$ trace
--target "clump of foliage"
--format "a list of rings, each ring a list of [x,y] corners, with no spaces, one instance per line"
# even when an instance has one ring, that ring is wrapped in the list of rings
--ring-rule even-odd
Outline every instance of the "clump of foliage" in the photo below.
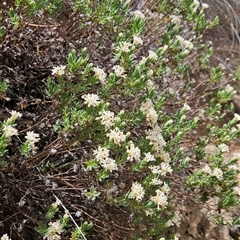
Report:
[[[224,72],[221,66],[213,67],[210,61],[213,49],[201,40],[204,32],[218,23],[217,17],[212,21],[205,19],[205,10],[208,6],[195,0],[167,1],[148,1],[136,2],[116,0],[92,1],[17,1],[11,6],[6,6],[1,13],[1,59],[4,65],[1,89],[2,112],[6,115],[1,122],[0,154],[2,191],[1,201],[2,239],[16,238],[33,239],[143,239],[179,239],[179,234],[175,230],[181,223],[180,200],[189,199],[204,202],[213,197],[217,199],[218,210],[238,204],[239,187],[237,179],[239,154],[228,160],[223,159],[223,153],[229,150],[227,144],[240,135],[240,116],[233,112],[232,99],[236,91],[229,85],[233,79],[228,79],[228,86],[221,83]],[[205,146],[210,143],[218,147],[215,154],[206,154]]]

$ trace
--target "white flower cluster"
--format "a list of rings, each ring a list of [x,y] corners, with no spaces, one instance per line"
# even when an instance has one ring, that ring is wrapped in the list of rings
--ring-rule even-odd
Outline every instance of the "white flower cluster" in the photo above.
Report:
[[[158,157],[164,161],[164,162],[169,163],[171,162],[171,159],[169,153],[167,152],[162,148],[157,152],[155,152],[155,157],[157,158]]]
[[[202,171],[208,174],[211,174],[212,172],[212,171],[209,165],[207,163],[202,169]]]
[[[148,81],[144,84],[146,84],[146,87],[149,91],[151,89],[155,89],[156,87],[155,83],[151,80],[146,80]]]
[[[95,107],[99,105],[100,101],[100,99],[98,95],[96,94],[90,93],[92,94],[88,93],[90,94],[86,94],[82,96],[82,99],[86,100],[85,101],[85,105],[86,103],[88,107],[92,106]]]
[[[233,189],[236,195],[237,194],[239,197],[240,195],[240,186],[235,186]]]
[[[202,3],[202,9],[206,9],[209,8],[209,5],[205,3]]]
[[[191,108],[188,104],[184,103],[183,110],[187,111],[191,111]]]
[[[197,0],[193,0],[192,7],[193,5],[193,11],[196,12],[200,5],[200,2]]]
[[[119,46],[116,47],[116,51],[123,52],[127,53],[130,52],[131,49],[130,49],[132,45],[133,44],[124,41],[123,42],[119,42]]]
[[[178,228],[180,225],[181,219],[180,215],[180,211],[178,209],[177,212],[176,210],[172,219],[166,222],[166,226],[168,227],[176,225]]]
[[[154,126],[157,122],[158,118],[158,115],[154,108],[153,104],[151,100],[152,99],[148,99],[147,101],[141,104],[140,110],[146,115],[146,119],[148,123],[150,126]]]
[[[143,187],[140,183],[136,182],[134,182],[133,184],[132,182],[131,193],[131,198],[133,198],[137,200],[137,201],[141,201],[143,198],[145,194],[145,191]]]
[[[98,146],[98,149],[93,151],[93,155],[95,156],[98,161],[102,161],[107,158],[109,157],[109,149],[106,149],[108,148]]]
[[[218,149],[219,149],[223,152],[229,152],[229,146],[227,146],[227,145],[223,143],[223,144],[218,145]]]
[[[22,114],[16,111],[11,111],[10,114],[11,112],[11,117],[7,119],[7,124],[9,124],[13,123],[16,119],[21,117],[22,115]]]
[[[133,13],[134,17],[139,18],[144,20],[145,18],[144,14],[139,10],[135,10]]]
[[[155,151],[159,152],[164,147],[166,146],[166,143],[164,139],[163,140],[162,132],[161,128],[157,125],[153,127],[153,128],[146,131],[146,135],[147,135],[146,139],[149,139],[150,143],[150,145],[152,145]]]
[[[184,51],[185,54],[189,54],[190,52],[193,48],[194,47],[191,41],[187,40],[186,40],[180,36],[178,35],[177,34],[176,38],[178,41],[180,45]]]
[[[138,69],[143,65],[145,65],[148,59],[146,58],[148,57],[142,57],[142,58],[139,62],[137,66],[137,70]]]
[[[136,161],[140,161],[141,153],[140,149],[137,146],[136,148],[134,144],[131,140],[126,148],[128,150],[126,151],[128,155],[127,160],[132,161],[135,159]]]
[[[106,78],[107,76],[103,69],[102,69],[98,67],[94,67],[93,70],[95,74],[95,77],[100,81],[102,85],[106,85]]]
[[[149,49],[148,54],[149,52],[148,59],[155,61],[159,58],[158,57],[156,53],[154,51],[150,50]]]
[[[202,171],[210,175],[215,177],[220,181],[224,180],[223,179],[223,171],[219,168],[215,168],[212,170],[209,165],[206,164],[202,169]]]
[[[114,73],[115,73],[117,77],[121,77],[125,78],[127,76],[125,75],[124,74],[125,71],[124,68],[119,65],[116,65],[112,67],[114,71]]]
[[[234,118],[236,121],[240,121],[240,115],[236,113],[234,114]]]
[[[40,141],[39,134],[32,132],[34,131],[31,131],[27,132],[25,137],[30,146],[34,149],[35,147],[35,143],[39,142]]]
[[[160,164],[161,168],[161,172],[160,172],[162,176],[166,176],[167,173],[170,173],[171,174],[173,170],[172,169],[169,163],[165,162],[161,162]]]
[[[179,28],[181,25],[181,16],[171,15],[170,16],[171,21],[174,25],[175,23],[174,29],[179,29]]]
[[[109,170],[111,172],[118,169],[118,167],[114,159],[110,158],[109,155],[109,150],[107,148],[98,146],[98,149],[93,151],[93,155],[95,155],[95,157],[101,166],[105,169]]]
[[[61,66],[57,66],[52,69],[52,75],[61,76],[65,74],[65,72],[66,66],[64,65],[59,65]]]
[[[63,226],[60,222],[60,220],[58,220],[54,222],[51,222],[48,224],[49,226],[47,230],[47,232],[43,238],[43,239],[52,240],[60,240],[61,238],[61,234],[64,230],[63,231]]]
[[[237,152],[233,153],[233,158],[239,160],[240,160],[240,152],[235,153]]]
[[[150,162],[155,162],[156,160],[154,156],[149,152],[143,154],[146,156],[144,157],[143,161]]]
[[[172,169],[169,163],[163,162],[161,162],[160,165],[157,165],[149,166],[150,171],[151,169],[152,174],[161,174],[162,176],[166,176],[167,173],[170,173],[171,174],[173,170]]]
[[[212,172],[212,176],[215,176],[218,180],[222,181],[220,180],[223,180],[223,171],[219,168],[214,168]]]
[[[168,198],[166,194],[162,191],[159,189],[157,189],[156,192],[156,196],[152,196],[151,199],[157,206],[158,211],[160,208],[160,207],[164,209],[167,207],[168,203]]]
[[[234,94],[238,93],[237,92],[232,86],[228,84],[225,88],[226,91],[234,95]]]
[[[4,124],[3,129],[2,128],[4,134],[6,138],[10,138],[15,135],[18,135],[18,130],[10,125],[14,124],[15,120],[20,117],[22,116],[22,114],[16,111],[11,111],[11,116],[6,120],[6,124]]]
[[[162,185],[163,183],[163,181],[156,177],[155,177],[151,180],[151,184],[154,185]]]
[[[3,128],[3,131],[6,138],[9,138],[15,135],[18,135],[18,130],[15,128],[11,126],[7,125],[6,124]]]
[[[11,240],[8,236],[7,234],[4,234],[1,238],[0,240]]]
[[[136,36],[134,34],[133,39],[133,43],[135,46],[140,45],[144,44],[143,43],[143,40],[140,38],[142,37]]]
[[[99,112],[100,116],[101,117],[97,117],[96,120],[100,120],[99,119],[101,120],[101,124],[104,126],[105,126],[106,129],[108,129],[114,125],[114,123],[117,119],[114,115],[114,113],[110,111],[103,110]]]
[[[162,133],[161,128],[157,125],[156,124],[153,128],[146,131],[146,139],[149,139],[149,144],[152,145],[153,149],[151,150],[155,151],[154,154],[155,157],[158,157],[164,161],[164,162],[169,163],[170,163],[171,159],[168,152],[165,151],[164,148],[166,145],[166,143],[162,135]]]
[[[200,6],[200,4],[199,0],[194,0],[192,4],[193,11],[196,12]],[[203,10],[209,8],[209,5],[205,3],[201,3],[201,6]]]
[[[17,129],[13,127],[16,119],[22,116],[22,114],[18,112],[14,111],[11,111],[11,117],[8,118],[6,122],[5,122],[2,130],[3,130],[4,135],[6,138],[10,138],[15,135],[18,135],[18,131]],[[33,148],[31,149],[35,149],[35,143],[39,142],[40,138],[39,139],[39,134],[32,132],[34,131],[30,131],[26,133],[25,139],[26,139],[28,144]]]
[[[109,131],[111,132],[107,133],[107,137],[109,137],[109,140],[114,142],[115,144],[120,146],[120,145],[123,141],[124,143],[126,139],[126,135],[121,131],[120,130],[117,126],[116,128],[111,130]]]

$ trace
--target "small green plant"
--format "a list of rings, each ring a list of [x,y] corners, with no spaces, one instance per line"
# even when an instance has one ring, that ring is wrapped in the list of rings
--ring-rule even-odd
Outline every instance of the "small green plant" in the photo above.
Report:
[[[13,8],[12,6],[9,10],[8,15],[9,13],[10,21],[14,26],[16,28],[19,26],[20,22],[20,18],[18,14],[17,14]]]
[[[9,85],[7,82],[3,81],[4,82],[0,82],[0,93],[2,94],[7,92]]]
[[[78,226],[73,218],[69,213],[67,209],[63,204],[59,198],[55,196],[57,200],[57,201],[50,206],[47,213],[46,212],[45,219],[50,222],[48,222],[48,227],[44,222],[40,222],[36,228],[37,232],[45,239],[51,240],[52,239],[60,239],[61,234],[68,228],[69,228],[73,229],[71,235],[71,240],[83,239],[86,240],[85,234],[86,235],[88,230],[90,230],[93,226],[94,225],[90,222],[85,221],[80,225],[82,226]],[[64,209],[65,213],[63,216],[59,215],[59,205]],[[58,215],[59,220],[53,221],[52,220],[56,217],[57,213]],[[73,226],[69,223],[70,219],[76,227],[71,227]]]
[[[90,191],[86,193],[87,198],[92,199],[90,200],[95,201],[98,196],[99,198],[99,196],[101,193],[95,190],[94,186],[91,186],[89,190]]]

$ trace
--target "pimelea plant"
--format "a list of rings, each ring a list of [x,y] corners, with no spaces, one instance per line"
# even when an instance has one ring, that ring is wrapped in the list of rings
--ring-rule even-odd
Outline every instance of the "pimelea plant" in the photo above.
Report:
[[[19,152],[18,161],[8,155],[18,154],[16,149],[10,146],[11,137],[17,134],[14,121],[21,115],[12,111],[12,116],[2,124],[2,156],[7,156],[2,165],[3,181],[7,181],[4,175],[10,171],[22,171],[22,175],[16,175],[20,182],[25,178],[30,179],[26,191],[20,190],[18,196],[18,207],[16,211],[34,225],[34,229],[45,239],[88,239],[84,231],[88,231],[90,239],[180,239],[180,234],[174,230],[181,225],[180,200],[193,199],[204,202],[211,198],[217,198],[218,209],[226,208],[238,203],[239,188],[237,179],[239,154],[228,160],[223,158],[223,153],[228,151],[228,143],[240,135],[240,115],[232,113],[233,107],[231,101],[235,93],[233,87],[220,83],[224,73],[221,66],[213,67],[210,63],[212,47],[202,42],[202,36],[205,30],[217,24],[217,18],[212,21],[206,21],[204,11],[208,6],[196,0],[168,1],[144,1],[140,3],[116,0],[94,1],[71,1],[67,3],[59,1],[16,1],[15,8],[9,8],[9,28],[19,29],[26,19],[28,27],[59,29],[67,36],[73,34],[69,41],[69,51],[59,60],[52,60],[49,70],[42,79],[44,84],[43,100],[31,103],[38,106],[40,101],[49,108],[32,126],[24,126],[19,138],[27,131],[25,140],[16,145]],[[71,8],[65,20],[58,20],[59,15],[53,15],[67,7]],[[216,154],[207,154],[204,148],[209,143],[217,145]],[[51,16],[51,22],[36,24],[33,19]],[[16,229],[13,237],[24,231],[25,221],[21,229]],[[21,101],[20,107],[26,112],[29,105]],[[29,216],[29,210],[36,212],[37,217]],[[55,42],[48,39],[47,50]],[[40,46],[36,45],[37,54],[41,55]],[[230,121],[224,119],[227,114],[232,117]],[[46,212],[45,218],[37,211]],[[58,203],[64,211],[61,215]],[[52,204],[54,197],[58,204]],[[26,169],[34,173],[25,173]],[[2,239],[7,239],[7,235],[3,235]],[[34,206],[34,201],[41,205]],[[199,73],[203,74],[198,80]],[[229,85],[232,79],[228,79]]]

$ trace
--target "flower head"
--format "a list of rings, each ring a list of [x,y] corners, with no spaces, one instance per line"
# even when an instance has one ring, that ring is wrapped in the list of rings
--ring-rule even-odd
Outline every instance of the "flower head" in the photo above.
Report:
[[[115,49],[118,51],[122,52],[126,52],[126,53],[130,52],[130,48],[132,45],[133,44],[124,41],[123,42],[119,42],[119,46]]]
[[[160,191],[162,190],[157,189],[156,192],[156,196],[153,196],[152,195],[151,200],[157,204],[157,208],[159,211],[160,207],[160,205],[163,209],[164,207],[165,209],[168,204],[167,197],[164,192]]]
[[[142,45],[143,44],[143,40],[138,36],[133,36],[133,44],[136,45]]]
[[[131,198],[133,198],[137,200],[137,201],[141,201],[143,199],[145,192],[145,191],[141,184],[137,182],[135,182],[132,184],[131,191]]]
[[[208,174],[211,174],[212,172],[212,171],[209,165],[206,164],[202,169],[202,171]]]
[[[105,85],[106,83],[106,76],[107,76],[103,69],[96,67],[94,67],[93,70],[95,74],[95,77],[100,81],[102,85]]]
[[[218,180],[222,181],[220,180],[223,180],[223,173],[221,169],[219,168],[215,168],[212,172],[212,176],[215,176]]]
[[[126,148],[127,148],[127,151],[126,151],[128,154],[127,160],[132,161],[133,161],[134,158],[136,161],[140,161],[141,153],[140,149],[139,148],[134,146],[133,142],[131,141]]]
[[[232,94],[236,94],[237,92],[232,86],[228,84],[225,88],[226,91]]]
[[[109,150],[107,148],[98,146],[98,149],[93,151],[93,155],[95,155],[95,157],[98,161],[102,161],[107,158],[109,157]]]
[[[236,113],[234,114],[234,118],[236,121],[240,121],[240,115]]]
[[[159,165],[155,165],[153,166],[149,166],[149,168],[152,172],[154,174],[160,174],[161,173],[161,169]]]
[[[60,235],[63,231],[63,226],[60,222],[60,220],[58,220],[54,222],[51,222],[48,224],[49,226],[47,230],[47,232],[43,239],[52,240],[59,240],[61,239]]]
[[[34,131],[31,131],[27,132],[25,137],[29,144],[34,147],[36,145],[34,144],[40,141],[39,134],[32,132]]]
[[[158,57],[156,53],[154,51],[150,50],[151,51],[147,51],[149,52],[148,59],[150,59],[154,61],[156,61]]]
[[[144,154],[146,155],[145,156],[143,160],[147,162],[152,162],[156,161],[155,157],[149,152]]]
[[[101,124],[105,126],[108,129],[113,126],[116,119],[116,117],[114,117],[114,113],[110,111],[106,111],[104,110],[100,112],[99,111],[100,117],[97,117],[96,120],[100,120],[99,119],[101,120]]]
[[[139,10],[137,10],[133,12],[134,16],[137,18],[145,19],[145,17],[143,13]]]
[[[152,179],[151,182],[152,185],[162,185],[163,181],[156,177]]]
[[[193,6],[193,10],[195,13],[200,5],[200,2],[198,0],[194,0],[192,4]]]
[[[11,240],[8,236],[7,234],[4,234],[1,238],[0,240]]]
[[[100,99],[98,95],[96,94],[92,94],[88,93],[90,94],[86,94],[81,97],[85,100],[85,105],[86,103],[88,107],[92,106],[95,107],[99,105],[100,101]]]
[[[155,125],[157,126],[154,126],[153,128],[146,131],[147,136],[146,139],[149,139],[150,142],[151,143],[149,144],[154,146],[154,150],[158,151],[162,150],[162,148],[166,146],[166,143],[164,139],[163,140],[162,132],[159,126]]]
[[[14,135],[18,135],[18,130],[12,127],[13,126],[6,125],[3,127],[3,131],[5,135],[5,137],[9,138],[13,136]]]
[[[166,194],[168,194],[170,191],[171,190],[168,184],[164,182],[163,186],[161,187],[161,191]]]
[[[126,140],[126,136],[123,132],[118,129],[120,128],[116,128],[112,130],[111,129],[110,133],[107,134],[107,137],[108,135],[110,141],[113,141],[116,145],[120,145],[120,143],[125,141]]]
[[[66,66],[64,65],[59,65],[61,66],[54,67],[52,70],[52,75],[55,75],[60,76],[65,74],[65,72]]]
[[[161,162],[161,172],[162,176],[166,176],[167,173],[170,173],[171,174],[173,170],[170,165],[170,164],[165,162]]]
[[[227,145],[223,143],[223,144],[218,145],[218,148],[223,152],[229,152],[229,146],[227,146]]]
[[[185,48],[189,50],[192,50],[194,46],[193,46],[192,42],[191,42],[187,40],[186,40],[180,36],[178,34],[176,37],[179,42],[180,46],[183,48]]]
[[[148,59],[146,58],[148,57],[142,57],[142,58],[139,62],[137,68],[139,68],[144,65],[145,65]]]
[[[206,9],[209,8],[209,5],[205,3],[202,3],[202,9]]]
[[[125,77],[124,72],[125,72],[124,68],[119,65],[115,65],[114,67],[113,65],[113,69],[117,77]]]
[[[188,104],[184,103],[183,109],[186,111],[190,111],[191,109],[191,108]]]
[[[173,223],[178,227],[179,227],[181,221],[180,212],[178,209],[177,212],[176,210],[172,219]]]
[[[21,117],[22,115],[22,114],[16,111],[11,111],[10,114],[11,112],[11,117],[7,119],[7,123],[10,124],[16,120],[16,119]]]
[[[111,173],[113,170],[117,170],[118,168],[118,167],[114,159],[108,157],[104,159],[100,162],[100,164],[101,166],[106,169],[110,171]]]
[[[153,104],[151,100],[149,98],[146,102],[141,104],[140,110],[146,115],[146,119],[150,126],[152,126],[156,124],[158,119],[158,115],[153,106]]]
[[[174,15],[170,15],[171,22],[175,24],[174,29],[176,29],[180,27],[181,25],[181,17],[179,16]]]
[[[150,108],[146,113],[146,119],[148,123],[150,126],[154,126],[157,122],[158,118],[158,115],[155,109],[154,108]]]

